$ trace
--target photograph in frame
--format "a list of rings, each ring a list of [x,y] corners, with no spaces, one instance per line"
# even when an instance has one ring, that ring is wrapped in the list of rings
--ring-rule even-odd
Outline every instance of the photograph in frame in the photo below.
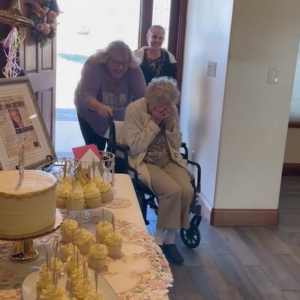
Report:
[[[14,170],[18,164],[20,147],[24,144],[25,154],[25,169],[34,169],[48,162],[52,159],[55,160],[56,156],[47,130],[44,121],[37,104],[36,98],[28,77],[20,77],[16,78],[12,78],[0,79],[0,170]]]

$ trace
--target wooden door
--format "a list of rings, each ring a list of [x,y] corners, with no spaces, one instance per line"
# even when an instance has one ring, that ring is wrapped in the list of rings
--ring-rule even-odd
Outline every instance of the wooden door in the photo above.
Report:
[[[55,119],[56,97],[56,41],[55,39],[48,45],[42,48],[35,41],[32,34],[32,29],[28,28],[29,29],[21,29],[22,35],[26,30],[26,37],[20,49],[20,66],[26,73],[29,78],[36,96],[37,101],[54,147],[55,137]],[[24,5],[26,0],[21,0],[21,8],[24,15],[29,17],[29,13]]]

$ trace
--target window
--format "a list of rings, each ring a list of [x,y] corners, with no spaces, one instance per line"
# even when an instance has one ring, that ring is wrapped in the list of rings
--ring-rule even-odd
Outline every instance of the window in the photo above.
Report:
[[[171,4],[171,0],[153,0],[153,4],[152,25],[158,25],[162,26],[165,30],[165,40],[163,46],[163,47],[167,49],[168,48],[169,30],[170,16]]]

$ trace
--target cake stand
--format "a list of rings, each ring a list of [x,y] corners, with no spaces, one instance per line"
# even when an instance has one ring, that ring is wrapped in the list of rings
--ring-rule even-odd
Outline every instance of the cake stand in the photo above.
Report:
[[[86,170],[92,167],[93,162],[89,161],[82,161],[78,162],[73,158],[61,158],[56,160],[50,161],[36,169],[51,173],[53,175],[59,180],[63,179],[64,173],[64,168],[68,169],[70,174],[70,172],[74,171],[74,164],[70,169],[70,162],[74,163],[74,159],[78,165],[80,164],[82,168]],[[113,153],[104,151],[98,151],[102,159],[103,173],[101,175],[100,170],[96,170],[94,176],[95,174],[99,177],[104,181],[110,183],[113,189],[114,183],[114,176],[115,156]],[[103,207],[111,203],[115,199],[111,199],[113,200],[103,203],[99,207],[93,208],[89,208],[85,207],[82,209],[73,209],[68,212],[66,208],[61,208],[57,207],[65,217],[66,215],[70,218],[84,223],[88,223],[92,219],[90,211]],[[114,196],[116,195],[116,191],[114,189]]]
[[[33,261],[38,258],[38,251],[34,247],[33,240],[39,238],[46,236],[56,231],[60,227],[63,220],[62,215],[58,209],[56,209],[55,221],[54,224],[41,231],[35,233],[27,236],[19,236],[12,237],[4,236],[0,236],[0,240],[14,242],[14,245],[12,253],[10,253],[9,258],[12,262],[19,263],[25,263]]]
[[[89,208],[85,207],[82,209],[77,209],[79,210],[74,209],[70,210],[68,215],[68,213],[68,212],[66,208],[58,208],[64,216],[68,216],[68,218],[73,219],[77,221],[82,221],[83,223],[87,223],[91,221],[92,217],[90,213],[90,211],[94,211],[97,209],[98,209],[102,208],[111,203],[114,199],[113,197],[113,199],[107,202],[103,203],[99,206],[94,208]],[[114,191],[114,196],[116,193],[116,191]]]

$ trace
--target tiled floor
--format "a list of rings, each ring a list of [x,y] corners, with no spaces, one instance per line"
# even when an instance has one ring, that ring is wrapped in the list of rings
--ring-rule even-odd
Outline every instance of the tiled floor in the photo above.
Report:
[[[280,201],[280,224],[278,228],[215,228],[208,225],[207,221],[203,220],[200,226],[202,238],[200,246],[194,250],[187,249],[182,243],[179,236],[177,236],[177,244],[185,259],[184,265],[179,266],[171,265],[174,278],[174,285],[169,294],[171,300],[300,300],[300,181],[300,177],[283,177]],[[150,222],[148,229],[149,233],[153,234],[155,227],[155,214],[150,210],[148,214]]]

